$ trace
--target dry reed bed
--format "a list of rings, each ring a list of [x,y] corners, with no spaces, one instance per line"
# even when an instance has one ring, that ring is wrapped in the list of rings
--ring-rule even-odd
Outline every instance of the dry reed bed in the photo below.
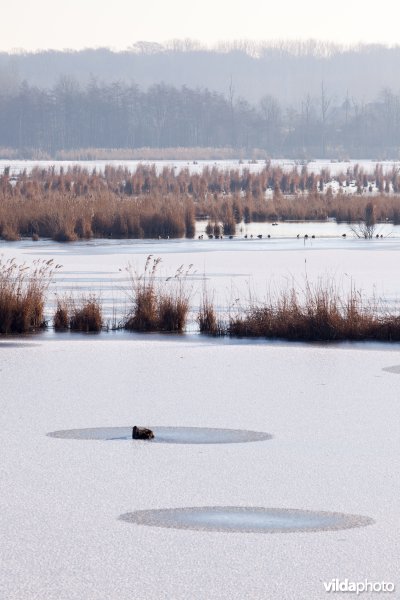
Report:
[[[353,288],[346,295],[331,282],[313,286],[307,280],[303,289],[297,286],[279,292],[262,302],[252,299],[246,307],[239,304],[224,318],[217,315],[212,297],[205,290],[197,316],[200,333],[217,336],[276,338],[301,341],[315,341],[372,340],[389,342],[400,341],[400,313],[385,309],[384,301],[365,299],[361,293]],[[188,282],[192,264],[186,270],[182,265],[174,275],[165,279],[158,277],[157,273],[161,259],[149,255],[141,275],[127,266],[131,281],[130,307],[125,317],[115,328],[123,328],[130,331],[153,332],[184,332],[187,325],[192,289]],[[0,334],[29,333],[46,327],[44,312],[47,291],[55,270],[61,268],[52,261],[35,261],[32,266],[19,265],[13,259],[5,261],[0,260]],[[100,299],[93,295],[78,298],[58,298],[53,320],[55,330],[97,332],[105,328]]]
[[[35,260],[31,266],[24,264],[17,264],[15,259],[4,260],[0,256],[0,335],[31,333],[46,328],[47,324],[44,313],[48,289],[55,273],[62,266],[51,260]],[[58,299],[53,321],[55,330],[62,330],[69,329],[73,331],[100,331],[103,326],[103,320],[100,300],[93,295],[78,299]]]
[[[373,199],[376,220],[400,223],[400,177],[396,170],[384,174],[380,167],[371,175],[356,167],[335,177],[344,187],[354,181],[361,192],[350,197],[344,193],[333,194],[328,184],[331,180],[330,172],[326,169],[317,174],[309,173],[306,166],[288,173],[267,163],[258,173],[251,173],[247,168],[226,170],[205,167],[201,173],[190,173],[188,168],[180,171],[166,167],[158,174],[154,165],[140,165],[133,173],[125,168],[106,167],[104,173],[90,172],[78,166],[57,173],[54,168],[46,169],[35,168],[30,174],[23,172],[12,178],[7,168],[0,177],[0,236],[7,240],[17,239],[21,236],[50,237],[59,241],[70,241],[89,237],[171,238],[195,236],[195,219],[208,219],[211,227],[217,226],[224,235],[234,234],[236,225],[241,222],[288,220],[323,220],[330,217],[339,221],[356,222],[364,217],[366,204]],[[372,183],[381,192],[372,197],[367,190]],[[266,198],[266,190],[273,190],[273,198]]]
[[[212,300],[206,290],[204,290],[197,318],[200,333],[215,336],[224,336],[227,332],[226,325],[221,318],[218,317]]]
[[[238,308],[223,321],[216,321],[215,310],[208,304],[208,315],[215,313],[213,318],[208,317],[211,326],[208,331],[203,322],[202,332],[214,335],[225,335],[233,337],[254,337],[270,339],[282,339],[300,341],[361,341],[368,340],[392,342],[400,340],[400,314],[386,310],[383,303],[375,300],[369,301],[363,298],[361,292],[353,289],[345,296],[331,283],[314,286],[307,282],[304,291],[294,287],[280,292],[263,302],[252,301],[247,308]]]
[[[154,258],[150,255],[146,261],[143,274],[137,274],[130,265],[127,269],[131,282],[131,308],[124,320],[122,325],[124,329],[131,331],[149,332],[154,331],[176,332],[180,333],[184,331],[186,325],[190,302],[190,291],[185,283],[191,267],[185,271],[182,265],[173,276],[168,278],[162,282],[156,279],[157,270],[161,261],[161,258]]]
[[[0,256],[0,334],[23,333],[36,331],[45,327],[44,310],[47,290],[54,272],[61,265],[54,265],[53,260],[36,260],[31,267],[25,264],[19,265],[12,259],[4,261]]]
[[[100,299],[93,294],[88,296],[83,296],[77,299],[71,297],[58,299],[56,309],[53,318],[53,326],[56,331],[64,331],[69,330],[79,332],[99,332],[103,329],[104,323]]]

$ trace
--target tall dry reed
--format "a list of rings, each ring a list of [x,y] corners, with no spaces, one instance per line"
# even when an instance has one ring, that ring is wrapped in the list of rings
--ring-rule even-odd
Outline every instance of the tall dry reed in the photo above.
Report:
[[[146,261],[143,273],[139,274],[130,267],[128,267],[131,283],[130,301],[132,306],[124,321],[124,328],[133,331],[151,331],[182,332],[186,324],[189,307],[190,291],[187,286],[186,281],[192,265],[186,270],[181,266],[176,272],[174,276],[161,281],[157,280],[157,273],[161,260],[150,255]]]
[[[197,318],[200,333],[206,334],[214,336],[225,335],[224,326],[220,319],[218,318],[213,301],[208,292],[204,289]]]
[[[15,259],[4,260],[0,257],[0,334],[25,333],[37,330],[45,326],[44,309],[47,291],[55,269],[59,269],[61,265],[54,265],[54,260],[36,260],[31,266],[24,264],[17,264]]]
[[[71,331],[90,332],[100,332],[103,326],[103,320],[101,304],[99,298],[92,294],[88,296],[83,296],[78,300],[73,300],[70,311],[69,326]]]
[[[314,286],[307,282],[304,289],[293,287],[271,296],[264,302],[252,301],[247,308],[238,307],[221,325],[221,334],[237,337],[251,337],[274,338],[302,341],[357,341],[366,340],[389,341],[400,341],[400,314],[385,310],[383,304],[376,300],[367,301],[361,293],[353,288],[348,293],[343,295],[334,283],[319,284]],[[202,307],[199,318],[201,332],[213,334],[214,320],[207,328]],[[207,303],[207,310],[213,315],[213,307]]]
[[[83,332],[101,332],[104,322],[100,299],[93,294],[86,296],[84,295],[77,299],[72,297],[68,298],[58,298],[56,308],[53,319],[53,323],[55,331],[64,331],[68,329],[72,331]]]

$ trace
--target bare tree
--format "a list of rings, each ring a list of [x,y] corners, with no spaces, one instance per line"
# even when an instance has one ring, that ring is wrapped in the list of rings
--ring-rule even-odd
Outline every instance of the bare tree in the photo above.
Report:
[[[311,121],[313,109],[313,102],[310,94],[307,94],[305,98],[301,103],[302,129],[302,140],[303,148],[305,148],[309,145],[310,137]]]
[[[276,151],[280,144],[280,134],[282,114],[280,106],[277,100],[272,95],[266,95],[261,99],[259,107],[263,121],[263,128],[265,132],[265,146],[272,152]]]
[[[231,128],[231,144],[234,148],[236,144],[236,127],[235,118],[234,103],[235,89],[233,83],[232,75],[230,75],[230,81],[228,91],[228,98],[230,110]]]
[[[364,218],[359,221],[358,223],[350,226],[350,230],[359,238],[372,239],[375,233],[376,227],[375,209],[372,202],[368,202],[365,207]]]
[[[332,98],[327,97],[325,88],[323,80],[321,83],[321,96],[320,100],[321,104],[320,103],[321,111],[321,120],[322,126],[321,130],[322,152],[322,157],[325,158],[326,154],[326,131],[327,119],[329,108],[331,104]]]

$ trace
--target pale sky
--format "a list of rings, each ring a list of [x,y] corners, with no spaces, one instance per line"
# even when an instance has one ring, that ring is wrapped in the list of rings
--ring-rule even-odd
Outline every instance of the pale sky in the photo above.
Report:
[[[5,0],[2,4],[0,14],[1,23],[0,50],[22,49],[31,50],[50,48],[54,49],[94,47],[103,46],[121,50],[140,40],[161,42],[175,38],[193,38],[207,44],[238,39],[270,40],[275,39],[305,39],[312,38],[350,44],[361,42],[370,43],[379,42],[391,45],[400,42],[399,26],[400,0],[382,0],[369,6],[365,0],[333,0],[329,2],[321,0],[233,0],[185,0],[65,0],[61,2],[54,0]]]

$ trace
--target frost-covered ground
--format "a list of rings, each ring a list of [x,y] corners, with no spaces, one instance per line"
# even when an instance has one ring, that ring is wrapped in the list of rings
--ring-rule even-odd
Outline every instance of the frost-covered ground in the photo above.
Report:
[[[96,336],[48,333],[29,337],[0,339],[0,369],[1,401],[0,524],[1,530],[0,597],[9,600],[172,600],[320,600],[327,596],[322,583],[337,579],[391,581],[399,587],[400,544],[398,510],[400,491],[400,408],[399,404],[400,360],[398,345],[373,344],[309,345],[207,339],[192,333],[181,336],[106,333]],[[272,286],[329,276],[345,288],[354,283],[368,294],[378,293],[394,304],[399,297],[398,262],[400,243],[395,237],[377,240],[284,238],[263,240],[82,242],[70,244],[20,242],[0,244],[0,252],[19,261],[53,257],[64,266],[54,289],[99,290],[110,307],[114,297],[123,305],[127,260],[141,268],[149,254],[161,257],[164,278],[182,264],[193,264],[197,272],[190,279],[195,305],[205,280],[223,309],[251,287],[260,296]],[[370,517],[376,524],[354,529],[300,533],[227,533],[158,528],[120,521],[120,515],[138,510],[206,506],[244,506],[338,512]],[[265,431],[274,439],[249,443],[195,445],[51,438],[46,433],[79,428],[130,426],[134,424],[166,426],[209,427]],[[394,598],[396,594],[365,594],[361,598]],[[334,598],[347,598],[349,594],[334,594]]]

